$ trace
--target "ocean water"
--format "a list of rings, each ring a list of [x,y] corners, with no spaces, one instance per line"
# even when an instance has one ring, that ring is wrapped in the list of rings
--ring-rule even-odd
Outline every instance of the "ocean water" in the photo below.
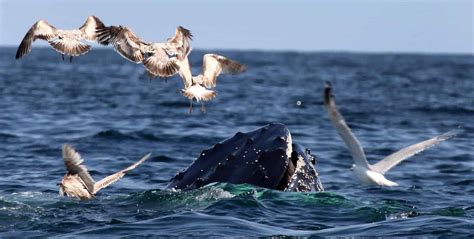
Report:
[[[0,237],[50,236],[65,237],[143,236],[417,236],[474,237],[474,57],[470,55],[365,54],[238,51],[193,51],[190,60],[195,74],[200,71],[203,54],[210,52],[222,54],[245,64],[248,70],[243,75],[221,76],[218,80],[218,98],[206,104],[208,113],[202,115],[197,104],[193,114],[188,114],[188,101],[178,93],[182,86],[180,78],[148,80],[142,66],[133,64],[120,57],[111,49],[95,49],[71,62],[61,60],[60,55],[51,49],[34,47],[31,53],[19,61],[14,60],[15,48],[0,48]],[[204,149],[241,131],[250,131],[272,122],[281,122],[289,127],[294,141],[310,149],[318,157],[317,168],[326,191],[322,193],[287,193],[246,185],[214,184],[194,191],[174,192],[163,190],[171,177],[192,163]],[[355,181],[349,169],[353,160],[330,123],[322,104],[324,81],[332,81],[335,97],[341,112],[363,145],[371,163],[403,147],[462,126],[463,133],[405,161],[385,174],[389,178],[402,186],[390,188],[362,185]],[[70,143],[81,153],[92,176],[97,180],[127,166],[151,151],[153,157],[118,182],[100,192],[95,200],[85,201],[59,197],[57,184],[65,172],[60,150],[63,143]]]

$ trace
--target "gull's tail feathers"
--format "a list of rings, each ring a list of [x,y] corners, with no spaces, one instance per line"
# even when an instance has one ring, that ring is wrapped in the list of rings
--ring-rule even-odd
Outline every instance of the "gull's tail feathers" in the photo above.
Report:
[[[217,96],[217,92],[213,91],[214,90],[209,90],[202,86],[198,85],[194,85],[188,88],[180,90],[184,96],[191,100],[194,98],[198,101],[207,101],[211,100]]]

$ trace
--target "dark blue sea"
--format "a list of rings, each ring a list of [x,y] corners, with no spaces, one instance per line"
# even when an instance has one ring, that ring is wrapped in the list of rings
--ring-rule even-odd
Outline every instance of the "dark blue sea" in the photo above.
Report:
[[[143,67],[126,61],[109,48],[95,49],[69,63],[53,50],[34,46],[32,52],[21,60],[15,60],[15,48],[0,48],[0,237],[37,237],[206,236],[413,236],[473,238],[474,232],[474,55],[312,53],[248,51],[193,51],[190,60],[195,73],[200,72],[203,53],[219,53],[247,65],[247,72],[235,76],[222,75],[218,80],[218,98],[206,104],[208,113],[201,114],[198,104],[193,114],[188,114],[188,100],[179,93],[183,83],[179,77],[149,81]],[[163,189],[177,172],[186,168],[206,149],[238,132],[253,130],[272,122],[281,122],[288,126],[294,141],[310,149],[317,157],[317,168],[326,191],[321,193],[294,193],[277,191],[246,185],[214,184],[192,191],[174,192]],[[323,81],[332,81],[335,98],[341,112],[363,145],[370,162],[376,162],[394,151],[461,126],[463,131],[459,135],[405,161],[387,173],[387,178],[401,185],[393,188],[362,185],[356,181],[349,170],[352,160],[345,146],[332,126],[323,107]],[[118,182],[98,193],[96,200],[84,201],[59,197],[57,184],[66,172],[60,151],[63,143],[69,143],[81,153],[92,176],[97,180],[127,166],[151,151],[153,157]]]

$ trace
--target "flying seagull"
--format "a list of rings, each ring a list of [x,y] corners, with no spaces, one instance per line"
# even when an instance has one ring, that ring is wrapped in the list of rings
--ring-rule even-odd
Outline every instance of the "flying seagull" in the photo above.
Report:
[[[99,18],[93,16],[89,16],[84,24],[79,29],[65,30],[58,29],[44,20],[39,20],[29,29],[18,48],[16,55],[17,60],[30,52],[32,43],[37,39],[45,40],[57,51],[61,54],[63,61],[64,59],[64,55],[70,55],[70,61],[72,62],[73,57],[81,55],[86,53],[90,50],[91,46],[83,42],[85,40],[93,43],[96,39],[96,28],[104,27],[104,25]]]
[[[64,196],[78,198],[83,200],[94,198],[97,192],[122,178],[127,172],[135,168],[149,158],[150,153],[145,156],[135,163],[124,169],[106,177],[99,181],[95,182],[84,165],[82,165],[83,161],[84,161],[79,153],[74,150],[70,145],[64,144],[62,148],[62,152],[65,165],[68,171],[59,184],[59,192],[60,196]]]
[[[226,73],[235,74],[243,72],[246,70],[246,66],[225,57],[215,54],[205,54],[203,57],[203,63],[201,73],[196,76],[192,76],[191,67],[187,58],[183,61],[180,62],[180,68],[179,72],[184,84],[184,89],[181,90],[182,94],[190,100],[190,105],[189,112],[192,113],[192,104],[194,98],[197,102],[201,101],[201,111],[205,113],[204,101],[208,101],[216,97],[217,93],[215,91],[207,89],[216,86],[217,77],[222,73]]]
[[[192,40],[192,35],[190,31],[183,27],[179,26],[176,28],[175,35],[163,43],[150,43],[142,41],[139,37],[128,28],[123,26],[113,26],[105,27],[97,28],[98,42],[104,45],[108,45],[111,44],[116,51],[123,57],[128,60],[138,64],[143,63],[145,68],[151,77],[169,77],[178,73],[180,65],[180,61],[185,61],[191,49],[189,41]]]
[[[375,184],[383,186],[398,186],[398,184],[385,178],[384,174],[392,168],[404,160],[421,152],[437,144],[454,136],[458,133],[458,130],[453,130],[443,134],[421,142],[411,145],[391,154],[375,164],[372,165],[368,163],[365,153],[360,143],[346,123],[344,119],[337,109],[336,104],[333,98],[331,86],[329,82],[325,82],[324,99],[324,104],[330,119],[333,125],[346,145],[355,163],[351,169],[359,180],[365,183],[371,184]]]

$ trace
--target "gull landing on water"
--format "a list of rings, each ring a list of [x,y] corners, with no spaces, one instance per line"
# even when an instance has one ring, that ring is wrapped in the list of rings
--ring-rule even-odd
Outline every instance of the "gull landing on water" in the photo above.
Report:
[[[329,82],[325,82],[324,99],[324,104],[333,125],[348,148],[355,163],[351,169],[359,180],[365,183],[371,184],[375,184],[383,186],[398,186],[398,184],[385,178],[384,174],[392,168],[404,160],[433,146],[456,135],[459,130],[453,130],[446,133],[418,143],[411,145],[391,154],[375,164],[371,165],[368,162],[363,149],[360,143],[346,123],[344,119],[337,109],[336,104],[333,98],[331,86]]]
[[[86,199],[92,199],[98,191],[121,179],[127,172],[135,168],[149,158],[150,154],[148,154],[137,162],[118,172],[108,176],[97,182],[95,182],[84,165],[82,165],[83,161],[81,155],[77,152],[68,144],[64,144],[62,150],[63,157],[67,172],[59,184],[59,192],[60,196],[75,197],[83,200]]]
[[[187,58],[183,62],[182,60],[179,73],[182,78],[185,88],[181,90],[182,94],[190,100],[190,105],[189,112],[192,113],[192,104],[194,98],[197,102],[201,102],[201,111],[205,113],[204,101],[209,101],[216,97],[217,93],[215,91],[207,89],[216,86],[217,77],[222,73],[226,73],[235,74],[244,72],[246,70],[245,66],[239,63],[222,56],[214,54],[206,54],[203,58],[203,63],[201,73],[196,76],[192,76],[191,67]]]
[[[28,31],[22,41],[16,53],[16,59],[19,59],[30,52],[32,43],[37,39],[45,40],[57,51],[61,54],[63,61],[64,59],[64,55],[70,55],[70,61],[72,62],[73,57],[81,55],[86,53],[90,50],[91,46],[82,42],[84,40],[92,42],[96,40],[96,28],[101,27],[105,27],[101,20],[94,16],[89,16],[84,24],[79,29],[65,30],[57,29],[44,20],[37,21]]]

